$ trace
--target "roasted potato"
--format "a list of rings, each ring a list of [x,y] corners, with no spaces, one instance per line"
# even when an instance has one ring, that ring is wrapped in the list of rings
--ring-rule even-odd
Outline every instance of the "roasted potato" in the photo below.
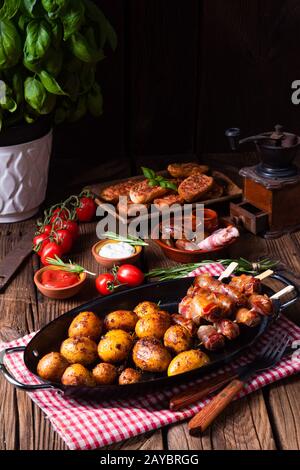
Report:
[[[138,340],[133,349],[133,353],[132,357],[135,364],[138,368],[144,371],[153,372],[163,372],[167,370],[168,366],[171,361],[171,356],[168,351],[157,338],[143,338]]]
[[[105,362],[112,363],[120,363],[126,359],[131,349],[133,343],[133,339],[129,333],[119,329],[117,330],[112,330],[108,331],[105,335],[100,341],[98,345],[98,354],[101,360]]]
[[[206,354],[199,350],[192,349],[187,351],[182,352],[173,358],[169,365],[168,370],[168,376],[172,376],[187,372],[192,370],[203,366],[211,362]]]
[[[100,338],[102,331],[103,323],[101,319],[96,315],[92,312],[86,311],[77,315],[73,320],[69,328],[68,333],[69,337],[87,337],[95,341],[96,341]]]
[[[117,369],[114,365],[107,363],[100,363],[96,365],[96,367],[92,370],[92,374],[95,380],[98,385],[104,385],[111,384],[115,382],[118,374]]]
[[[127,368],[120,374],[119,379],[119,383],[120,385],[131,384],[136,383],[140,381],[142,376],[141,372],[138,371],[132,368]]]
[[[192,337],[184,327],[179,325],[173,325],[167,329],[164,335],[164,344],[173,354],[178,354],[191,348],[192,344]]]
[[[134,308],[134,311],[138,317],[140,319],[144,317],[144,316],[151,315],[159,311],[159,307],[156,303],[148,301],[144,301],[140,303]]]
[[[84,337],[74,338],[69,338],[64,341],[61,345],[60,352],[65,359],[71,363],[78,363],[84,365],[88,365],[93,363],[97,358],[97,345],[94,341],[89,338]]]
[[[136,323],[137,323],[138,319],[137,315],[134,312],[126,310],[119,310],[112,312],[107,315],[104,320],[104,325],[106,330],[119,329],[124,330],[128,332],[134,331]]]
[[[135,332],[138,338],[153,337],[159,339],[163,338],[166,331],[170,325],[170,320],[166,319],[164,315],[161,315],[157,312],[139,319],[135,327]]]
[[[96,386],[96,382],[91,372],[81,364],[77,363],[69,366],[65,371],[63,375],[61,380],[62,384],[72,386],[81,386],[92,387]]]
[[[41,358],[37,366],[37,372],[40,377],[46,380],[56,382],[60,382],[62,376],[65,370],[69,365],[69,363],[60,353],[56,352],[50,352]]]

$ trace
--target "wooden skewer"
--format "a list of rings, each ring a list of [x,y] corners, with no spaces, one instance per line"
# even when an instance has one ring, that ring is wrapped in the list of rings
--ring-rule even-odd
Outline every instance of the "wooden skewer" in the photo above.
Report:
[[[292,292],[294,290],[294,286],[290,285],[287,286],[278,292],[274,294],[274,295],[269,298],[273,299],[278,299],[283,296],[287,294]]]
[[[221,279],[226,278],[230,276],[238,266],[238,263],[234,262],[230,263],[223,273],[219,276],[218,280],[223,280]]]
[[[262,280],[270,276],[274,273],[274,271],[269,269],[262,273],[254,277],[257,279]]]

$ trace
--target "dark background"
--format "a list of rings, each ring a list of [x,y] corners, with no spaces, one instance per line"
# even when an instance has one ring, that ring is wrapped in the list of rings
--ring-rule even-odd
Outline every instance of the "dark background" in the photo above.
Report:
[[[117,32],[119,43],[116,53],[107,52],[108,57],[99,65],[99,75],[104,95],[104,114],[99,120],[87,118],[75,124],[56,128],[52,173],[68,175],[73,184],[124,176],[137,172],[142,163],[160,169],[165,161],[174,160],[174,155],[187,161],[193,154],[202,159],[203,154],[229,151],[223,130],[231,126],[240,126],[245,135],[272,129],[275,123],[281,123],[289,130],[300,133],[300,108],[291,103],[291,83],[300,77],[300,0],[95,0],[113,24]]]

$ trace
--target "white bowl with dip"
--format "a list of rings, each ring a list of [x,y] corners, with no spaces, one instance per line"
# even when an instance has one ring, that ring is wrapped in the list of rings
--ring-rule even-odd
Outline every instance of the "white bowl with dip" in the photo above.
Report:
[[[125,242],[121,242],[116,240],[107,239],[98,241],[92,248],[92,253],[96,261],[101,265],[107,268],[112,268],[114,265],[119,266],[123,264],[138,264],[141,256],[143,247],[135,245],[133,246]]]

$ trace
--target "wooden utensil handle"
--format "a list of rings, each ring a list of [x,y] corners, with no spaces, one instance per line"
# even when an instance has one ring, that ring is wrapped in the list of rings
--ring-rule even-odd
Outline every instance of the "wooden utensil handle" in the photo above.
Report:
[[[226,373],[219,374],[215,377],[212,377],[178,394],[173,396],[170,400],[169,406],[171,410],[176,411],[196,402],[216,391],[225,385],[232,380],[237,377],[236,372],[224,372]]]
[[[195,435],[204,432],[208,427],[223,410],[230,404],[233,399],[242,389],[244,384],[241,380],[235,379],[228,384],[219,394],[214,397],[210,403],[206,406],[190,420],[188,426],[190,434]]]

